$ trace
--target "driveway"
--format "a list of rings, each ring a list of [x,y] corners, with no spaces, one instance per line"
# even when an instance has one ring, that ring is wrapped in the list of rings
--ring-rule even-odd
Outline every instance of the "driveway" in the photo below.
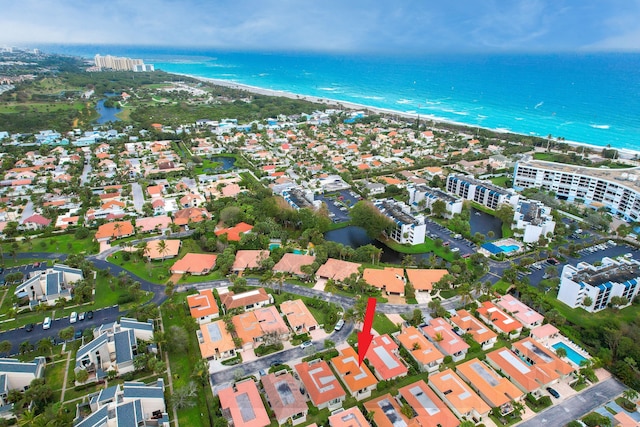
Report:
[[[133,200],[134,207],[138,213],[142,213],[142,208],[144,204],[144,196],[142,188],[138,183],[135,182],[131,184],[131,192]]]
[[[80,184],[83,185],[87,183],[88,181],[88,177],[92,170],[92,167],[90,163],[86,163],[84,166],[83,171],[80,178]]]

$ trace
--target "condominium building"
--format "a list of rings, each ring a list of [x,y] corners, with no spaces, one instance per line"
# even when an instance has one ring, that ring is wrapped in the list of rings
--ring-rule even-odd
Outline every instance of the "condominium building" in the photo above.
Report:
[[[617,169],[594,168],[541,161],[530,160],[518,162],[515,167],[513,188],[517,190],[528,188],[540,188],[547,191],[553,191],[559,199],[571,201],[579,200],[595,208],[605,207],[612,213],[620,216],[629,221],[637,221],[640,216],[640,183],[638,179],[640,168]]]
[[[549,233],[553,234],[556,225],[551,213],[551,208],[538,201],[524,200],[520,200],[515,207],[514,218],[514,228],[517,234],[522,233],[522,242],[529,243],[539,242],[540,237],[545,237]]]
[[[388,237],[401,244],[406,244],[415,245],[425,243],[426,225],[424,220],[424,216],[420,215],[415,216],[411,214],[411,210],[409,206],[401,202],[396,201],[392,199],[385,199],[383,200],[378,200],[374,202],[379,211],[394,222],[395,227],[392,231],[388,232]]]
[[[450,219],[453,215],[461,213],[463,205],[463,200],[459,197],[457,197],[442,191],[422,184],[410,185],[407,187],[409,194],[409,204],[411,208],[417,211],[421,211],[425,209],[430,209],[431,211],[434,203],[439,200],[443,201],[446,206],[446,217]]]
[[[491,209],[496,209],[502,204],[507,203],[516,206],[519,198],[518,194],[512,190],[499,187],[487,182],[478,180],[470,176],[458,174],[452,174],[447,177],[446,188],[447,192],[454,194],[464,199],[473,201]]]
[[[95,55],[94,60],[95,66],[101,70],[106,69],[118,71],[134,71],[138,72],[147,71],[154,71],[153,65],[144,63],[142,59],[135,59],[123,57],[117,57],[109,55],[103,56],[99,55]]]
[[[613,296],[624,297],[630,304],[638,294],[640,278],[640,262],[634,259],[624,258],[617,260],[605,257],[598,266],[593,265],[586,262],[580,262],[576,266],[566,265],[562,271],[558,299],[573,308],[581,307],[590,312],[596,312],[606,308]],[[585,304],[585,300],[588,296],[591,300],[589,304]]]

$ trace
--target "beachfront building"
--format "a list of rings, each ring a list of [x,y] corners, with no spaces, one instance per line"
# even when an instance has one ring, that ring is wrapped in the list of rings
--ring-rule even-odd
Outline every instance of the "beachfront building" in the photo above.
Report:
[[[539,241],[540,237],[545,237],[554,232],[556,224],[551,213],[551,208],[538,201],[526,200],[519,200],[514,210],[514,224],[513,228],[517,234],[522,234],[522,239],[524,243],[535,243]]]
[[[426,209],[432,210],[433,203],[439,200],[443,201],[446,206],[446,212],[445,217],[450,219],[453,215],[461,213],[463,205],[463,199],[435,188],[433,188],[423,184],[418,184],[416,185],[409,185],[407,189],[409,193],[409,204],[414,211],[422,211]]]
[[[513,411],[512,401],[521,401],[525,394],[506,378],[496,373],[490,366],[476,358],[475,358],[456,366],[456,373],[474,389],[490,407],[498,407],[503,415]]]
[[[293,425],[297,425],[305,422],[308,410],[305,396],[301,393],[299,384],[288,371],[283,370],[276,373],[272,373],[262,377],[261,380],[267,402],[274,413],[275,418],[279,425],[283,425],[289,422]]]
[[[426,232],[426,226],[424,216],[420,215],[413,215],[409,206],[393,199],[376,200],[374,204],[379,211],[393,222],[395,226],[393,230],[387,233],[389,238],[401,244],[415,245],[424,243]]]
[[[619,169],[595,168],[535,160],[519,161],[514,168],[513,188],[519,191],[526,188],[538,188],[555,193],[557,198],[571,202],[578,201],[597,209],[602,207],[630,222],[639,220],[640,216],[640,168]]]
[[[590,312],[597,312],[607,307],[613,297],[623,297],[629,305],[639,293],[640,283],[640,262],[630,258],[621,258],[617,260],[605,257],[598,266],[593,265],[586,262],[581,262],[574,266],[568,264],[563,267],[558,295],[558,299],[572,308],[581,307]]]
[[[466,310],[460,309],[449,320],[451,324],[458,328],[463,334],[468,333],[471,335],[474,341],[481,345],[482,349],[486,351],[494,346],[497,340],[497,334],[473,316]]]
[[[454,194],[466,200],[470,200],[489,208],[495,210],[502,204],[507,203],[515,207],[520,196],[512,190],[496,186],[488,182],[477,180],[471,176],[459,174],[452,174],[447,177],[446,186],[447,192]]]
[[[454,331],[452,327],[447,321],[442,318],[435,318],[430,321],[428,325],[422,328],[423,333],[428,337],[430,341],[434,343],[439,350],[443,353],[451,356],[454,363],[464,359],[470,346],[457,334]]]
[[[319,409],[328,408],[332,411],[342,407],[342,403],[346,397],[346,393],[333,373],[327,362],[321,359],[314,360],[300,363],[294,366],[294,369],[297,373],[313,405]]]
[[[496,303],[498,307],[510,314],[526,328],[531,329],[541,325],[544,320],[544,316],[529,307],[516,298],[509,294],[506,294]]]
[[[219,390],[218,394],[222,416],[226,419],[230,426],[255,427],[265,427],[269,425],[271,421],[265,407],[255,382],[251,378],[237,383],[230,387]]]
[[[35,271],[30,273],[31,277],[17,287],[14,293],[18,299],[27,298],[30,305],[35,305],[39,303],[43,303],[49,305],[55,305],[58,299],[62,298],[66,300],[71,300],[72,296],[71,291],[71,285],[76,282],[83,280],[83,273],[81,269],[72,268],[62,264],[56,264],[52,268],[42,271]]]
[[[491,407],[476,393],[451,369],[446,369],[444,371],[429,375],[428,382],[439,398],[443,400],[455,415],[464,420],[465,419],[477,423],[481,422],[484,417],[488,416]]]
[[[400,343],[411,355],[418,364],[421,372],[432,372],[436,371],[444,359],[444,355],[414,326],[405,327],[401,332],[395,334],[395,337]]]
[[[372,391],[376,389],[378,381],[369,369],[365,363],[361,364],[358,363],[358,355],[352,347],[348,347],[341,350],[338,356],[332,358],[331,363],[340,378],[347,388],[350,394],[357,400],[362,400],[370,397]]]

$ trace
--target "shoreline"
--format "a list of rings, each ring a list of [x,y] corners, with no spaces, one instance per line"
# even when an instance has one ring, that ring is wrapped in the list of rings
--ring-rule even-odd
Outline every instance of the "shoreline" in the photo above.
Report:
[[[286,97],[290,99],[301,99],[312,102],[321,104],[334,105],[338,107],[355,110],[367,110],[379,114],[388,114],[407,119],[414,119],[421,118],[429,120],[435,123],[441,123],[464,127],[470,130],[474,128],[488,130],[497,133],[507,133],[524,137],[546,139],[542,136],[530,135],[509,130],[497,129],[458,122],[430,115],[421,115],[417,113],[409,113],[385,108],[375,107],[349,101],[345,101],[324,97],[298,94],[281,90],[268,89],[264,88],[222,79],[196,76],[184,73],[166,72],[169,74],[191,78],[221,86],[267,96],[277,96]],[[635,156],[640,157],[640,150],[634,150],[626,148],[619,148],[596,145],[577,141],[565,140],[560,141],[552,139],[555,142],[561,142],[573,147],[584,147],[599,152],[609,148],[617,151],[619,159],[632,160]]]

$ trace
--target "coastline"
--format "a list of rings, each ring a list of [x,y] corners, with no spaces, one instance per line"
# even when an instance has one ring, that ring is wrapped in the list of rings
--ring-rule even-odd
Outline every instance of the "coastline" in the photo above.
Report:
[[[371,106],[363,104],[329,98],[298,94],[290,92],[263,88],[233,81],[214,78],[202,77],[183,73],[167,72],[170,74],[187,77],[221,86],[267,96],[277,96],[286,97],[292,99],[301,99],[312,102],[354,110],[366,110],[380,114],[388,114],[393,115],[407,119],[413,119],[422,118],[430,120],[436,123],[444,123],[464,127],[470,130],[477,128],[487,130],[498,133],[508,133],[525,137],[532,137],[532,135],[501,129],[472,125],[442,118],[431,115],[421,115],[417,113],[409,113],[401,111]],[[610,147],[602,146],[582,142],[566,140],[559,141],[555,140],[553,141],[565,143],[573,147],[584,147],[599,152]],[[611,147],[618,151],[618,158],[630,160],[637,156],[640,157],[640,150],[634,150],[626,148],[619,148]],[[538,138],[545,139],[544,137],[538,136],[534,136]]]

